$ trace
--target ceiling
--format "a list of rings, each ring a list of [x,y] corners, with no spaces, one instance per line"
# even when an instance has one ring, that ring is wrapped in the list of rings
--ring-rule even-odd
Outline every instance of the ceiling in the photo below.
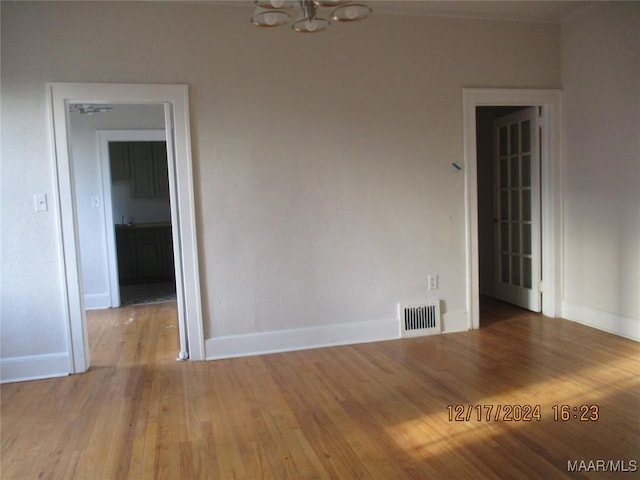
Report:
[[[447,1],[415,0],[411,1],[403,0],[364,0],[378,13],[437,16],[497,19],[530,22],[545,22],[558,23],[579,12],[603,2],[595,1],[564,1],[560,0],[536,1],[485,1],[481,0],[471,1]]]
[[[376,14],[427,16],[435,16],[505,20],[529,22],[559,23],[576,14],[603,2],[603,0],[590,1],[574,0],[529,0],[525,1],[483,0],[352,0],[370,5]],[[204,2],[251,9],[254,0],[200,0]],[[176,0],[189,2],[194,0]]]

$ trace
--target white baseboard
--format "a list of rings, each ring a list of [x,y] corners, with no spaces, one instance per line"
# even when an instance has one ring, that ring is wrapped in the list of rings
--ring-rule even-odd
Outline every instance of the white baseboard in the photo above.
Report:
[[[69,374],[70,370],[70,364],[68,352],[61,353],[5,358],[0,359],[0,383],[4,383],[25,381],[57,377],[65,376]]]
[[[461,312],[447,312],[442,315],[442,333],[451,333],[468,331],[470,329],[469,322],[468,314],[465,310]]]
[[[103,309],[110,308],[111,304],[110,294],[108,293],[94,294],[84,294],[84,306],[86,310],[90,310]]]
[[[252,334],[228,336],[211,338],[205,341],[205,359],[210,360],[300,350],[323,347],[380,341],[400,338],[400,327],[397,319],[383,320],[330,325]]]
[[[613,313],[603,311],[590,307],[568,301],[562,301],[562,317],[569,320],[637,341],[640,341],[640,319],[620,315]]]

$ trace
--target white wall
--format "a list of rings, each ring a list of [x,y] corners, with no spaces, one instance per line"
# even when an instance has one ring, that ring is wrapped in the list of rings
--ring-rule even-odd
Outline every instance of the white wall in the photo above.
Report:
[[[85,304],[86,308],[107,308],[110,304],[106,236],[104,220],[104,199],[102,195],[102,182],[96,132],[100,130],[155,129],[164,130],[164,106],[159,105],[114,105],[113,110],[93,115],[70,114],[70,141],[72,164],[75,181],[77,217]],[[161,216],[163,221],[168,221],[170,214],[168,207],[158,211],[154,204],[158,201],[144,199],[144,207],[152,207],[150,221],[154,221]],[[143,221],[137,209],[134,213],[128,213],[138,221]],[[94,196],[99,198],[100,207],[93,207],[91,202]],[[114,209],[114,214],[120,219],[121,209]]]
[[[572,19],[562,26],[562,76],[565,116],[564,213],[564,291],[563,316],[640,340],[640,27],[640,2],[612,2]]]
[[[397,301],[427,299],[426,274],[439,273],[440,288],[432,294],[443,299],[445,330],[466,329],[463,174],[450,165],[462,159],[462,87],[556,88],[560,85],[559,26],[496,21],[376,15],[361,24],[337,25],[320,35],[297,35],[289,29],[255,29],[248,20],[253,8],[224,7],[201,3],[2,2],[2,187],[2,288],[3,358],[66,350],[56,205],[46,213],[34,214],[30,203],[33,192],[53,193],[54,180],[45,93],[47,81],[175,83],[189,84],[198,236],[206,339],[221,339],[229,336],[351,324],[360,321],[394,321]]]

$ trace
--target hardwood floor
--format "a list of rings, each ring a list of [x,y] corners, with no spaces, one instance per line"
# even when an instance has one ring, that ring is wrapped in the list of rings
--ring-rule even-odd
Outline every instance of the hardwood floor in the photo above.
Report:
[[[630,478],[638,474],[568,472],[568,461],[611,460],[630,470],[640,459],[640,344],[563,320],[547,318],[494,302],[488,304],[482,315],[484,328],[472,332],[207,362],[176,362],[177,342],[175,303],[90,312],[89,319],[92,369],[85,374],[56,379],[1,385],[1,479],[244,479],[333,478],[342,479],[517,478]],[[511,409],[512,421],[504,421],[510,405],[539,406],[540,420],[525,421],[527,407]],[[553,420],[553,404],[577,407],[566,422]],[[598,420],[580,422],[580,405],[598,405]],[[449,421],[449,406],[462,405],[461,421]]]

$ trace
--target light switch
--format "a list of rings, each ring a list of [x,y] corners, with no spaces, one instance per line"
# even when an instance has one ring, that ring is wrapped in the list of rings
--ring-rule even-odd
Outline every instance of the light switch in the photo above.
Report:
[[[47,199],[47,195],[45,194],[34,194],[34,207],[36,212],[43,212],[48,210]]]

